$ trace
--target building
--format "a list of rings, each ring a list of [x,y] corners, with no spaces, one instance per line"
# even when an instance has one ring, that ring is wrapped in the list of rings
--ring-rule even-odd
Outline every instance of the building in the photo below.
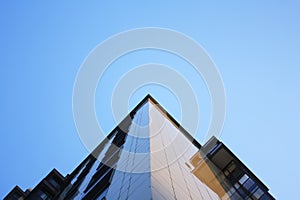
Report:
[[[4,200],[18,200],[23,199],[30,193],[30,189],[28,189],[24,192],[19,186],[15,186],[9,193],[5,198],[4,196]]]
[[[4,196],[4,200],[24,200],[22,199],[31,200],[48,200],[52,199],[61,192],[63,183],[64,183],[65,179],[65,177],[60,174],[56,169],[54,169],[33,189],[27,189],[25,192],[17,186],[13,188],[11,192],[9,192],[5,198]]]
[[[193,167],[192,173],[200,179],[204,183],[208,186],[215,192],[216,192],[221,199],[234,199],[232,200],[244,199],[265,200],[274,199],[270,194],[267,187],[233,154],[224,144],[213,137],[202,147],[200,149],[190,160],[194,168]]]
[[[217,139],[213,138],[203,147],[168,114],[151,96],[147,95],[106,138],[77,168],[60,183],[60,191],[54,196],[49,194],[48,198],[61,200],[66,199],[81,199],[85,200],[94,199],[102,200],[107,199],[207,199],[274,199],[268,192],[267,188],[221,143]],[[251,187],[247,187],[250,179],[254,181]]]

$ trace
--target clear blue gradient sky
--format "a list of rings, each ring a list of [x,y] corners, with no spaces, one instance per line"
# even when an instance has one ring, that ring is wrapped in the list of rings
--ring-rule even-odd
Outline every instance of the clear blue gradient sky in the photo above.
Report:
[[[297,199],[299,191],[300,169],[299,153],[300,125],[300,63],[299,59],[300,45],[300,1],[278,1],[261,1],[233,2],[223,1],[208,3],[204,1],[187,1],[180,3],[172,1],[128,1],[127,3],[114,1],[107,3],[96,1],[83,2],[65,1],[48,2],[36,1],[1,1],[0,6],[0,76],[0,129],[1,133],[0,199],[16,185],[24,189],[35,186],[52,168],[56,168],[65,175],[73,170],[88,154],[77,134],[72,115],[72,90],[77,71],[84,59],[95,46],[110,36],[129,29],[152,26],[174,29],[190,36],[205,48],[216,64],[223,78],[227,96],[227,114],[224,128],[220,139],[269,187],[272,194],[279,199]],[[118,69],[118,65],[134,66],[146,62],[154,61],[166,63],[180,71],[177,60],[170,55],[148,51],[141,56],[137,53],[121,59],[112,68],[111,81],[116,80],[124,71]],[[159,86],[148,86],[137,91],[129,101],[129,110],[142,99],[146,93],[151,93],[177,119],[180,115],[175,97]],[[104,100],[96,105],[100,120],[105,124],[104,130],[108,132],[116,126],[111,119],[103,120],[103,113],[111,118],[111,111],[104,105],[110,102],[110,87],[99,86],[96,98]],[[206,130],[209,119],[209,97],[202,80],[198,77],[191,77],[185,72],[192,84],[201,85],[198,89],[203,116],[203,126],[200,130]],[[168,102],[163,93],[169,97]]]

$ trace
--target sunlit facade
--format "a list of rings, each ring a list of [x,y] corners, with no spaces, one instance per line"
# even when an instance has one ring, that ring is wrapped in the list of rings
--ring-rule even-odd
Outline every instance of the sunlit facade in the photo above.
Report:
[[[268,188],[256,178],[247,167],[242,164],[224,144],[213,138],[202,146],[169,115],[149,94],[122,121],[72,173],[63,178],[59,185],[59,191],[54,194],[41,191],[42,197],[34,199],[46,199],[67,200],[72,199],[95,200],[107,200],[130,199],[134,200],[147,199],[167,199],[192,200],[242,199],[265,200],[274,199],[268,192]],[[25,194],[21,199],[31,199]],[[16,192],[20,192],[17,187]],[[6,198],[10,200],[14,198]]]
[[[101,143],[93,153],[93,155],[88,156],[70,176],[69,182],[65,189],[60,195],[58,199],[166,199],[219,199],[218,195],[194,175],[191,171],[192,167],[189,161],[192,156],[199,151],[200,145],[169,116],[152,98],[148,96],[122,121],[118,127],[109,134],[108,139]]]
[[[192,173],[196,176],[204,183],[217,193],[219,197],[223,200],[238,200],[242,199],[257,200],[272,200],[274,199],[270,193],[268,192],[268,188],[245,166],[224,144],[213,137],[190,159],[190,163],[194,166]]]

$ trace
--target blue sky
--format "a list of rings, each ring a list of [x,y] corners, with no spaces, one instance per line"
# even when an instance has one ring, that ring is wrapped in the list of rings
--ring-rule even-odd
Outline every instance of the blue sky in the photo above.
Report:
[[[191,37],[204,47],[216,64],[223,79],[227,98],[227,112],[224,128],[220,139],[269,187],[272,194],[279,199],[294,199],[298,196],[300,173],[299,147],[300,101],[299,80],[300,68],[299,54],[300,50],[300,3],[296,1],[276,1],[220,2],[188,1],[179,3],[172,1],[132,1],[125,3],[112,1],[108,3],[93,1],[82,3],[72,1],[30,2],[2,1],[0,8],[0,76],[0,115],[1,141],[0,198],[6,194],[17,184],[24,188],[33,187],[54,167],[64,174],[70,173],[85,157],[88,153],[78,137],[72,114],[72,91],[77,72],[84,59],[95,46],[110,36],[129,29],[145,27],[160,27],[174,29]],[[186,75],[199,94],[198,99],[200,103],[203,125],[199,129],[205,131],[208,125],[210,109],[209,97],[201,77],[190,76],[187,70],[180,68],[180,60],[164,53],[148,51],[122,58],[112,66],[110,75],[114,81],[128,67],[152,61],[167,63]],[[177,102],[174,95],[157,86],[147,86],[134,93],[129,102],[129,110],[142,99],[146,93],[151,93],[176,118],[180,118]],[[96,104],[99,120],[103,122],[105,131],[109,132],[115,125],[111,120],[111,112],[105,104],[110,102],[110,88],[104,85],[97,89],[96,100],[101,98],[104,104]],[[125,68],[118,70],[119,65],[125,64]],[[165,94],[171,99],[166,101]],[[104,118],[103,113],[110,117]]]

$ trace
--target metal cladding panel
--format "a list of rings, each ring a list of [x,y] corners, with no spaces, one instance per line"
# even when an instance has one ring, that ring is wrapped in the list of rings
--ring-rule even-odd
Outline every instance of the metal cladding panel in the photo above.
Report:
[[[191,170],[188,163],[191,157],[199,150],[171,120],[169,120],[167,115],[154,104],[150,103],[149,107],[150,123],[150,137],[151,167],[151,186],[153,199],[208,199],[220,199],[217,195],[191,173]]]
[[[149,112],[148,103],[145,103],[132,117],[132,121],[129,126],[127,136],[124,145],[120,154],[119,160],[116,166],[116,170],[113,177],[112,176],[111,184],[106,195],[106,199],[151,199],[150,176],[150,157],[149,150],[150,152],[149,133]]]
[[[174,120],[159,106],[152,101],[148,99],[144,103],[140,103],[119,125],[108,137],[105,141],[97,147],[98,154],[96,159],[91,156],[75,170],[78,172],[73,177],[71,183],[62,194],[59,199],[121,199],[186,199],[219,199],[217,195],[192,174],[191,164],[189,162],[191,158],[199,149],[195,144],[192,137],[182,130]]]

